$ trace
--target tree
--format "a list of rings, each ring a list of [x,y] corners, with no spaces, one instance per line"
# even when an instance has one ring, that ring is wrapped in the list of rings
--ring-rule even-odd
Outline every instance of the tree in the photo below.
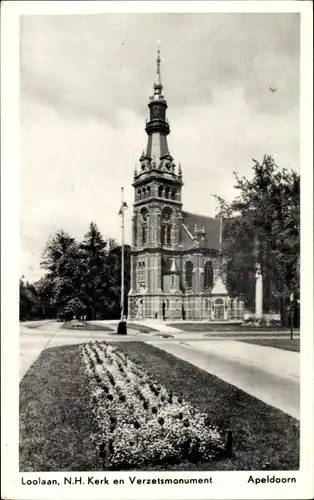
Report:
[[[287,319],[287,304],[291,292],[299,293],[299,279],[298,274],[299,256],[300,220],[300,177],[296,172],[278,168],[272,157],[265,155],[261,163],[254,160],[252,179],[240,178],[235,172],[236,182],[235,188],[239,191],[239,195],[229,204],[221,198],[216,197],[219,204],[219,211],[218,216],[225,218],[223,238],[223,250],[225,257],[229,264],[229,282],[235,293],[242,293],[246,289],[246,299],[250,306],[254,301],[254,289],[252,285],[245,287],[245,280],[254,283],[255,263],[259,262],[262,268],[264,283],[264,303],[266,311],[279,308],[284,323]]]
[[[76,244],[76,240],[67,233],[62,230],[60,230],[48,241],[45,247],[42,260],[40,266],[49,272],[53,275],[58,273],[58,266],[60,261],[72,246]]]
[[[64,315],[64,312],[69,310],[67,306],[69,302],[75,300],[75,304],[85,303],[87,297],[84,291],[83,282],[85,271],[85,267],[79,246],[75,239],[63,231],[58,231],[54,237],[47,243],[44,253],[41,266],[48,271],[48,276],[52,283],[52,303],[56,308],[58,315]],[[75,314],[81,314],[82,309],[76,309]]]
[[[68,320],[75,316],[87,315],[88,319],[116,319],[120,317],[121,294],[121,247],[112,239],[104,240],[95,223],[91,222],[82,242],[78,243],[72,236],[62,230],[57,232],[47,243],[45,247],[41,264],[46,273],[42,278],[32,285],[20,283],[21,319],[34,319],[34,317],[41,317],[52,318],[58,315]],[[125,304],[127,310],[127,295],[129,290],[130,276],[130,247],[125,244]]]
[[[89,231],[85,234],[83,242],[80,245],[81,255],[84,262],[85,268],[83,284],[84,291],[86,295],[89,312],[88,316],[93,320],[100,316],[104,303],[104,299],[105,289],[104,285],[105,277],[105,267],[107,255],[107,242],[104,240],[95,223],[91,222],[89,227]]]
[[[112,241],[111,242],[111,247],[106,260],[106,277],[105,281],[106,299],[106,307],[105,312],[106,318],[119,318],[121,310],[121,247]],[[125,245],[124,250],[125,263],[124,282],[124,294],[125,312],[127,315],[127,298],[130,287],[130,246]]]
[[[19,307],[20,315],[20,320],[28,320],[37,319],[43,316],[41,310],[39,297],[37,296],[36,289],[33,285],[27,282],[27,280],[24,284],[23,278],[21,278],[19,283],[20,287],[20,309]]]
[[[42,277],[36,282],[34,284],[34,288],[36,291],[41,311],[42,317],[47,318],[52,318],[56,316],[56,309],[53,303],[53,297],[54,285],[52,277],[50,274],[47,274]]]

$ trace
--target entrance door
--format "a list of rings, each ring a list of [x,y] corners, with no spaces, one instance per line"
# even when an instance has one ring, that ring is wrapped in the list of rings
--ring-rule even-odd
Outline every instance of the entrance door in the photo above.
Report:
[[[216,299],[215,304],[215,319],[218,320],[223,320],[224,318],[224,304],[222,299]]]

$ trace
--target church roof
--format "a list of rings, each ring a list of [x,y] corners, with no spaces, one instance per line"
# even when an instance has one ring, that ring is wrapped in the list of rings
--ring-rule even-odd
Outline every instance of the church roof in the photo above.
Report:
[[[220,221],[214,218],[183,211],[182,213],[183,217],[183,222],[182,241],[184,250],[192,249],[194,247],[193,242],[193,238],[203,233],[205,237],[204,244],[200,246],[210,249],[219,250],[220,225]]]
[[[227,289],[226,288],[220,276],[218,278],[211,292],[211,295],[228,295]]]

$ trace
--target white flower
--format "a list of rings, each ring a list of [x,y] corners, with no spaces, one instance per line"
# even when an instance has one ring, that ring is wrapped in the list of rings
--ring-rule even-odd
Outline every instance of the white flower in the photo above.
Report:
[[[92,437],[93,442],[97,443],[98,447],[110,437],[113,441],[113,452],[109,458],[110,464],[115,465],[127,464],[133,466],[146,463],[151,464],[158,460],[172,456],[182,459],[183,445],[190,439],[200,441],[199,450],[200,458],[207,460],[215,456],[211,444],[222,445],[221,436],[217,429],[205,425],[206,415],[196,411],[190,404],[184,401],[179,402],[177,397],[173,395],[171,404],[169,400],[169,393],[166,388],[155,382],[140,368],[114,346],[104,343],[92,342],[81,347],[83,363],[90,382],[92,402],[92,411],[98,429]],[[155,387],[160,388],[157,397],[154,392]],[[188,428],[183,424],[186,419],[190,422]],[[177,417],[181,412],[183,417],[180,421]],[[152,411],[153,407],[157,408],[157,414]],[[111,395],[109,400],[105,388]],[[143,408],[145,400],[147,408]]]

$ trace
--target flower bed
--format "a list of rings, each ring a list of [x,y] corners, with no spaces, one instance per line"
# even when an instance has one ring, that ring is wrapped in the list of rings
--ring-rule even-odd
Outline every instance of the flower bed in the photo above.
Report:
[[[212,426],[208,416],[197,411],[180,396],[173,394],[150,377],[115,346],[98,341],[82,345],[81,351],[91,387],[91,395],[92,409],[96,422],[97,431],[92,437],[107,468],[127,468],[170,463],[179,463],[187,460],[192,462],[212,460],[223,452],[224,446],[222,435],[216,427]]]

